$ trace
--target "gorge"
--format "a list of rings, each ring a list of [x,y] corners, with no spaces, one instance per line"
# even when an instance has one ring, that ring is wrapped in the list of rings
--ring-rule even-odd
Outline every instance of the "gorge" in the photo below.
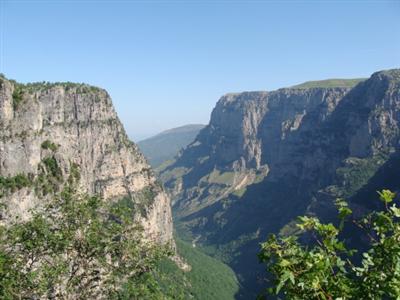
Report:
[[[175,147],[174,151],[188,143],[172,160],[170,150],[163,164],[160,157],[156,162],[157,170],[153,170],[136,144],[129,140],[112,104],[111,98],[105,90],[85,84],[67,83],[44,83],[21,84],[0,76],[0,222],[2,226],[29,220],[33,211],[39,211],[68,184],[67,178],[79,171],[78,191],[83,194],[98,195],[104,202],[115,203],[125,200],[134,210],[134,218],[142,226],[144,238],[161,245],[170,244],[174,253],[174,259],[162,262],[162,271],[184,289],[182,298],[207,299],[254,299],[264,285],[264,267],[256,260],[261,244],[271,232],[286,237],[296,231],[296,218],[301,215],[317,216],[322,220],[331,221],[336,212],[334,203],[337,198],[348,199],[356,215],[378,207],[370,200],[377,189],[388,188],[395,192],[400,192],[398,170],[400,162],[400,68],[373,73],[369,79],[315,81],[273,91],[230,93],[221,97],[211,115],[210,123],[206,126],[195,126],[196,138],[191,127],[189,138],[185,128],[183,140],[175,135],[169,143]],[[161,154],[165,135],[160,135],[154,145],[156,152],[152,152],[151,143],[146,145],[148,153]],[[351,243],[360,243],[359,237],[349,234]]]
[[[263,271],[256,258],[260,243],[271,233],[290,234],[295,230],[295,218],[300,215],[316,215],[323,219],[329,219],[335,215],[334,200],[339,197],[345,197],[360,212],[372,207],[369,198],[383,185],[397,191],[399,187],[398,176],[394,170],[398,167],[400,106],[400,70],[394,69],[375,73],[369,79],[325,81],[313,82],[269,92],[248,92],[224,95],[218,102],[212,113],[210,123],[198,135],[195,140],[161,171],[160,176],[171,195],[178,234],[210,254],[221,259],[233,268],[240,279],[242,289],[237,297],[249,299],[258,293],[262,284]]]

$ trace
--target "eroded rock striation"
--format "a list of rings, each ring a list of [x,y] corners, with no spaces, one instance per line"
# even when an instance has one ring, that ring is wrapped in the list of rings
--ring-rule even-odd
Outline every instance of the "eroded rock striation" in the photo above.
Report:
[[[195,142],[190,145],[181,153],[174,165],[168,167],[163,173],[163,179],[173,192],[176,206],[185,206],[189,203],[203,207],[205,200],[210,204],[225,197],[230,193],[243,194],[247,186],[262,180],[278,165],[293,160],[293,149],[300,141],[299,133],[307,134],[325,122],[344,96],[349,92],[350,88],[316,88],[314,89],[282,89],[271,92],[248,92],[237,94],[227,94],[219,100],[212,114],[210,123],[198,136]],[[215,192],[203,192],[205,187],[210,190],[210,186],[215,186]]]
[[[301,85],[269,92],[249,92],[225,95],[218,102],[212,114],[209,125],[200,132],[195,141],[177,156],[175,162],[163,170],[161,177],[173,197],[173,208],[176,214],[178,230],[193,236],[197,243],[213,247],[240,275],[244,287],[251,289],[250,294],[255,292],[258,244],[271,232],[290,233],[293,228],[293,222],[298,215],[313,214],[329,218],[332,214],[332,204],[336,197],[356,198],[372,181],[378,182],[379,172],[388,165],[393,171],[400,148],[400,70],[396,69],[374,73],[369,79],[352,81],[355,86],[340,80],[341,86],[335,87],[328,81],[321,82],[330,87],[319,87],[318,83]],[[354,200],[353,204],[362,210],[365,205]],[[400,184],[396,185],[391,188],[400,189]]]
[[[17,216],[23,219],[29,217],[29,210],[38,206],[44,201],[49,190],[60,188],[62,177],[66,177],[78,166],[80,174],[80,189],[90,194],[96,194],[109,201],[116,201],[126,198],[132,199],[137,208],[137,215],[144,227],[147,236],[163,242],[172,241],[172,220],[169,199],[161,186],[156,180],[150,167],[134,143],[129,141],[113,107],[111,99],[105,90],[84,84],[62,83],[42,83],[22,85],[0,76],[0,180],[1,202],[6,208],[1,217],[3,222]]]

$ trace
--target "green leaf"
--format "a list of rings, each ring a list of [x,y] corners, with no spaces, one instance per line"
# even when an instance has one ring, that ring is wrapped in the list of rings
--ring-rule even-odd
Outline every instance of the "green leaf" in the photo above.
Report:
[[[400,208],[398,208],[394,205],[390,207],[390,210],[393,212],[394,216],[400,218]]]
[[[281,267],[286,267],[290,265],[291,265],[290,261],[286,260],[287,259],[282,259],[279,264]]]
[[[340,208],[339,209],[339,215],[338,215],[340,219],[343,219],[348,216],[352,214],[352,210],[350,208],[346,207],[342,207]]]
[[[280,291],[285,283],[284,281],[280,281],[276,288],[275,294],[278,295]]]
[[[393,201],[396,195],[396,194],[387,189],[383,189],[381,192],[377,191],[377,192],[381,198],[379,199],[385,203],[389,203]]]

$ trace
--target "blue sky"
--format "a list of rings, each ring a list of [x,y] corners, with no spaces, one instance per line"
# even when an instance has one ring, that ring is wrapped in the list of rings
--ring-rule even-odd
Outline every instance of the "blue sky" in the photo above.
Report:
[[[220,96],[228,92],[256,90],[271,90],[314,79],[366,77],[377,70],[400,67],[400,1],[112,1],[34,1],[10,1],[0,0],[0,71],[8,77],[22,82],[41,81],[67,81],[84,82],[102,87],[108,90],[129,135],[136,141],[166,129],[190,123],[207,123],[212,109]]]

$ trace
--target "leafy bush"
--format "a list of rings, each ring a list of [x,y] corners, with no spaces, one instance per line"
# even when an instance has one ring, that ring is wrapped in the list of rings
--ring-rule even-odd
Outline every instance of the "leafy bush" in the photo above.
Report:
[[[58,149],[58,145],[57,145],[52,142],[48,140],[44,141],[41,145],[41,148],[44,149],[48,149],[54,152]]]
[[[46,168],[47,172],[55,178],[59,180],[62,180],[62,172],[59,166],[57,161],[54,156],[52,157],[47,157],[42,160],[44,161],[42,161]]]
[[[290,299],[400,299],[400,210],[393,202],[396,195],[388,190],[383,190],[379,195],[386,208],[382,211],[375,211],[368,214],[360,220],[351,221],[364,231],[369,240],[369,249],[362,254],[361,262],[357,264],[352,261],[352,257],[357,250],[347,248],[344,241],[339,238],[346,220],[352,215],[352,211],[344,200],[339,199],[336,204],[338,208],[339,226],[321,223],[316,217],[300,217],[298,227],[304,232],[310,233],[315,239],[315,245],[310,247],[300,244],[297,235],[279,238],[272,234],[263,245],[259,257],[260,261],[266,264],[273,286],[266,291],[277,295],[281,294]]]
[[[65,180],[55,157],[46,157],[39,166],[39,173],[36,178],[20,174],[14,177],[0,177],[0,191],[33,185],[36,191],[46,196],[46,202],[40,209],[33,211],[30,219],[26,221],[15,220],[5,225],[0,223],[0,299],[154,299],[185,299],[172,293],[181,289],[175,286],[173,281],[167,291],[162,287],[158,268],[160,261],[173,254],[168,245],[160,245],[144,238],[142,228],[133,218],[136,208],[125,201],[107,202],[97,197],[79,193],[75,188],[80,180],[79,165],[71,163],[69,178]],[[0,216],[6,207],[0,203]]]
[[[70,186],[68,186],[60,193],[40,212],[35,212],[29,221],[0,227],[0,299],[40,299],[44,298],[59,299],[73,298],[78,299],[165,299],[158,287],[154,274],[156,263],[170,253],[168,249],[143,240],[141,228],[132,220],[132,212],[128,207],[116,206],[111,207],[99,198],[79,194]]]
[[[63,173],[55,157],[53,156],[51,157],[47,157],[42,160],[38,167],[39,171],[36,177],[33,182],[36,195],[41,196],[45,196],[49,194],[53,194],[61,189],[64,179]],[[71,164],[70,171],[70,175],[67,180],[69,184],[79,181],[80,177],[79,169],[76,164]]]
[[[11,177],[0,177],[0,196],[6,192],[13,192],[22,188],[30,186],[32,184],[32,180],[27,176],[23,174],[18,174],[18,175]]]
[[[13,106],[14,110],[16,110],[21,102],[22,102],[23,98],[23,90],[19,86],[15,86],[15,88],[12,95],[13,101]]]

